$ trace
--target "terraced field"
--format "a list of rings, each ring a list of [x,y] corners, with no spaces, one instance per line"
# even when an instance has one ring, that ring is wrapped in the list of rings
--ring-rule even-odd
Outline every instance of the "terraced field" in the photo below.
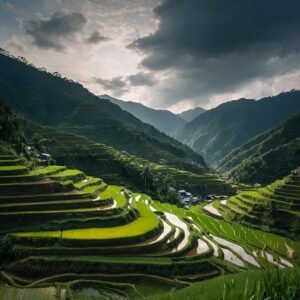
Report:
[[[47,150],[58,163],[65,164],[69,166],[73,166],[93,176],[101,178],[110,184],[116,184],[126,186],[131,189],[148,192],[140,175],[145,166],[149,164],[149,161],[135,156],[123,151],[120,151],[106,145],[98,143],[78,135],[67,133],[51,128],[45,127],[26,121],[23,125],[26,135],[31,136],[37,133],[44,138]],[[183,188],[197,195],[203,195],[214,193],[233,195],[234,190],[229,184],[210,173],[201,166],[189,163],[183,160],[179,166],[177,161],[169,160],[166,164],[150,163],[151,169],[154,175],[159,173],[171,175],[174,180],[177,187]],[[157,161],[161,158],[162,157],[157,157]]]
[[[300,169],[298,168],[288,176],[265,187],[250,191],[245,191],[237,195],[232,197],[225,203],[221,203],[218,208],[226,220],[231,222],[234,221],[260,228],[260,226],[264,226],[264,228],[276,233],[287,234],[292,237],[296,238],[300,238]]]
[[[0,157],[0,161],[6,161],[0,168],[0,220],[1,224],[0,263],[0,290],[14,300],[13,295],[28,297],[36,290],[41,299],[88,299],[95,297],[102,299],[138,299],[163,293],[172,293],[195,282],[212,278],[224,273],[233,273],[246,270],[259,270],[266,267],[278,266],[284,269],[293,268],[297,260],[296,242],[280,236],[246,228],[215,218],[204,213],[201,206],[196,206],[189,210],[182,209],[172,205],[155,201],[145,194],[134,193],[124,187],[108,185],[101,179],[88,176],[81,171],[68,169],[63,166],[53,166],[41,167],[31,170],[27,162],[12,155]],[[8,286],[1,285],[4,281]]]

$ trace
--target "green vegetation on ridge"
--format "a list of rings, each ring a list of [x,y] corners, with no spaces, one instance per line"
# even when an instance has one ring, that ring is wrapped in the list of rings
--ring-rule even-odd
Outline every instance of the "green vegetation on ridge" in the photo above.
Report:
[[[126,101],[119,100],[109,96],[108,95],[99,96],[99,98],[107,99],[113,103],[117,104],[119,106],[124,110],[127,111],[145,123],[150,124],[162,132],[169,135],[169,136],[173,136],[179,128],[183,127],[186,122],[180,117],[167,110],[158,110],[148,107],[136,102]]]
[[[26,118],[44,125],[52,126],[87,137],[95,141],[112,146],[121,151],[127,151],[132,154],[154,161],[160,158],[179,162],[183,160],[192,160],[205,168],[205,164],[201,156],[186,146],[159,131],[153,127],[144,123],[108,100],[99,98],[91,93],[81,85],[37,69],[18,60],[7,56],[0,53],[0,97],[4,99],[15,109],[24,114]]]
[[[193,193],[203,195],[215,192],[222,194],[233,194],[233,189],[229,184],[195,165],[190,163],[182,164],[182,168],[191,169],[185,171],[165,164],[151,163],[146,160],[127,153],[124,153],[103,144],[96,143],[86,138],[47,127],[41,126],[40,125],[27,121],[21,124],[26,136],[31,136],[35,134],[39,139],[44,141],[43,144],[47,150],[59,164],[65,164],[71,167],[75,167],[93,176],[102,178],[110,184],[121,184],[133,189],[149,193],[149,189],[144,185],[144,181],[141,177],[141,174],[146,167],[150,166],[151,170],[154,175],[160,173],[164,175],[167,174],[171,176],[177,188],[185,188]]]
[[[224,103],[213,109],[207,111],[191,122],[186,124],[176,135],[177,139],[186,144],[199,153],[203,154],[204,158],[213,165],[216,166],[220,160],[236,148],[241,146],[251,139],[267,130],[279,125],[286,120],[295,114],[300,112],[300,91],[290,91],[271,97],[264,98],[258,101],[246,99],[237,100]]]
[[[219,171],[225,173],[230,177],[237,181],[251,183],[258,183],[267,184],[288,175],[290,171],[300,165],[300,114],[291,118],[281,125],[262,134],[247,142],[242,146],[236,149],[222,159],[218,166]]]

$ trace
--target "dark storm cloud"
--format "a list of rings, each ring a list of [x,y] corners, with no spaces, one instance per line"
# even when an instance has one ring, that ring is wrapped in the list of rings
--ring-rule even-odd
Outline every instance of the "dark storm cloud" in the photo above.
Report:
[[[141,72],[136,74],[128,76],[127,78],[131,85],[132,86],[152,86],[155,84],[155,80],[153,76],[149,73],[145,73]]]
[[[161,71],[168,70],[176,74],[176,83],[179,87],[181,82],[185,87],[178,96],[175,86],[173,94],[169,94],[170,100],[174,96],[181,99],[201,96],[206,97],[218,92],[227,92],[255,79],[263,79],[282,74],[299,67],[300,36],[299,32],[300,22],[300,1],[294,0],[285,1],[279,0],[257,0],[247,1],[233,0],[229,1],[217,0],[164,0],[161,5],[154,9],[154,15],[158,20],[159,25],[156,32],[148,36],[135,40],[129,47],[142,52],[146,56],[140,64],[150,70]],[[172,91],[172,87],[165,86],[162,91],[168,93]]]
[[[111,80],[99,78],[94,78],[94,82],[95,82],[103,87],[104,90],[112,92],[114,96],[118,97],[123,95],[126,91],[127,93],[127,84],[126,80],[123,77],[119,76],[121,77],[116,77],[111,79]]]
[[[98,78],[93,78],[93,81],[98,84],[102,86],[104,90],[112,92],[115,96],[121,96],[127,92],[128,92],[131,85],[131,87],[138,86],[152,86],[155,84],[155,80],[153,76],[151,74],[147,73],[140,72],[135,74],[124,77],[121,76],[110,79],[110,80],[97,77]]]
[[[93,32],[86,40],[87,43],[92,44],[97,44],[101,42],[108,41],[109,39],[109,38],[104,36],[100,34],[100,32],[96,30],[96,31]]]
[[[156,49],[164,51],[157,54],[158,60],[165,59],[167,54],[171,53],[187,60],[191,57],[197,56],[203,58],[213,58],[235,53],[246,52],[256,47],[260,48],[264,45],[269,48],[279,45],[278,54],[285,55],[293,49],[294,42],[290,43],[296,37],[299,41],[300,9],[300,2],[296,0],[290,0],[286,2],[279,0],[258,0],[246,1],[234,0],[226,2],[219,0],[206,1],[202,0],[168,0],[154,10],[155,16],[159,19],[160,23],[158,31],[152,35],[136,40],[131,46],[143,50],[151,56]],[[150,56],[143,64],[153,68],[165,68],[166,64],[161,66],[150,63]],[[167,61],[174,63],[177,57],[170,57]]]
[[[84,15],[80,13],[71,13],[55,12],[50,18],[44,19],[32,20],[24,23],[24,28],[27,35],[31,36],[33,42],[37,47],[45,49],[54,49],[60,51],[65,48],[64,41],[73,39],[76,35],[76,34],[82,31],[87,21]]]
[[[108,90],[118,88],[122,88],[126,87],[127,84],[126,83],[122,77],[115,77],[110,80],[99,78],[94,78],[95,82],[103,86],[104,89]]]

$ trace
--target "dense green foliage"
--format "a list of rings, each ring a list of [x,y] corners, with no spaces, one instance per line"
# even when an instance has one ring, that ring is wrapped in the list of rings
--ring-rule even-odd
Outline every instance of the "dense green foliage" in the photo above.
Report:
[[[21,132],[19,128],[19,124],[20,120],[19,116],[7,105],[0,99],[0,141],[4,143],[21,143],[23,137]]]
[[[108,100],[99,98],[91,93],[81,85],[37,69],[15,59],[0,54],[0,96],[15,109],[21,112],[29,119],[44,124],[62,128],[67,131],[86,136],[94,140],[114,147],[119,150],[125,150],[132,154],[141,156],[152,161],[156,161],[160,158],[177,161],[190,159],[206,167],[202,157],[194,152],[188,147],[160,132],[152,126],[144,123]]]
[[[300,165],[300,115],[291,118],[283,124],[260,135],[249,141],[242,146],[233,151],[223,159],[221,161],[218,166],[219,171],[224,172],[237,181],[250,183],[254,183],[258,182],[264,184],[270,183],[289,174],[290,171]]]
[[[273,127],[278,125],[293,115],[300,112],[300,91],[292,91],[277,95],[272,97],[264,98],[258,101],[243,99],[235,101],[227,102],[219,106],[204,113],[191,122],[185,125],[176,136],[179,140],[190,146],[196,151],[204,155],[205,159],[213,164],[217,164],[217,162],[236,148],[242,145],[252,138]]]
[[[98,97],[107,99],[119,106],[124,110],[127,111],[145,123],[152,125],[160,131],[171,136],[175,134],[177,130],[184,126],[186,124],[185,120],[173,113],[167,110],[158,110],[150,108],[139,103],[128,101],[122,101],[106,95]]]

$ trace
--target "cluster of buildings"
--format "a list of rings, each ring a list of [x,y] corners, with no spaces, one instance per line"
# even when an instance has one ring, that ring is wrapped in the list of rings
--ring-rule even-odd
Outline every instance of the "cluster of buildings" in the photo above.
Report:
[[[191,193],[183,189],[177,191],[178,195],[179,195],[181,204],[186,205],[195,205],[201,202],[207,202],[209,203],[215,200],[227,199],[229,197],[225,195],[220,195],[212,194],[205,197],[197,196],[195,196]]]
[[[51,163],[52,159],[50,154],[46,153],[40,152],[33,146],[25,145],[24,150],[25,155],[28,157],[32,157],[37,159],[40,164],[45,164],[49,165]]]

